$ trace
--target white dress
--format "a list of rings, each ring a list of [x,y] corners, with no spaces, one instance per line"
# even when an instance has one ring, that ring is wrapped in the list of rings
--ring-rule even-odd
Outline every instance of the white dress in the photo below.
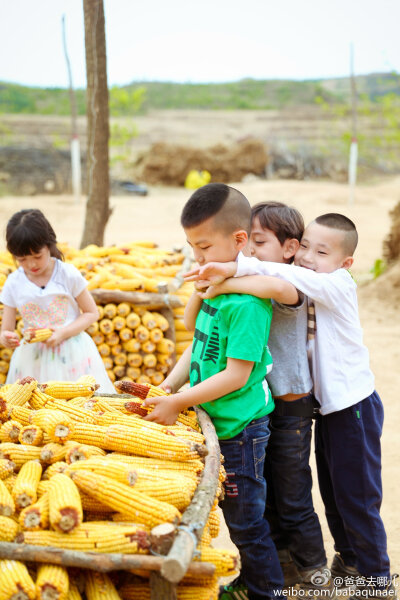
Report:
[[[75,298],[86,288],[87,282],[74,266],[56,259],[52,275],[44,289],[30,281],[21,267],[9,275],[0,296],[0,300],[4,305],[18,309],[22,317],[25,328],[50,328],[55,329],[71,324],[81,313]],[[98,391],[104,393],[115,393],[115,389],[108,376],[97,348],[90,336],[85,331],[69,338],[54,348],[48,348],[45,343],[21,344],[13,353],[7,377],[7,383],[11,383],[29,374],[42,383],[52,380],[74,381],[84,374],[93,375],[100,386]]]

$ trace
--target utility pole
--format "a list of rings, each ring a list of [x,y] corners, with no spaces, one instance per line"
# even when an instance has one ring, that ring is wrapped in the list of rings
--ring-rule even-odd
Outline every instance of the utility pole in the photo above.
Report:
[[[75,198],[75,202],[79,203],[81,196],[81,165],[80,144],[78,135],[77,118],[77,109],[75,92],[73,88],[71,67],[68,54],[66,41],[65,22],[65,14],[62,17],[62,33],[64,54],[66,59],[69,85],[70,104],[71,114],[71,140],[70,144],[71,150],[71,162],[72,184],[73,193]]]
[[[354,202],[354,198],[357,175],[358,147],[357,130],[357,95],[356,82],[354,72],[354,52],[353,43],[350,44],[350,73],[351,95],[351,106],[352,128],[352,136],[350,148],[348,173],[349,193],[349,203],[351,206]]]

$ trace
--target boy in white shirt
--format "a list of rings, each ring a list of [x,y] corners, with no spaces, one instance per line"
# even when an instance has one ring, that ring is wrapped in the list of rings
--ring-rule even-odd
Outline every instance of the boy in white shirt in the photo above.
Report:
[[[211,297],[218,292],[214,287],[228,277],[259,274],[279,277],[288,281],[307,296],[315,312],[315,319],[310,318],[310,325],[316,324],[316,330],[309,335],[308,350],[314,386],[314,394],[321,407],[316,426],[316,455],[319,483],[329,527],[335,542],[336,555],[333,566],[333,573],[351,571],[364,577],[370,595],[378,595],[385,589],[394,596],[394,589],[391,581],[385,529],[379,513],[382,498],[380,437],[383,423],[383,405],[374,388],[374,377],[370,369],[368,350],[363,344],[356,292],[356,285],[348,270],[352,265],[358,238],[354,223],[342,214],[331,213],[318,217],[306,228],[293,265],[266,262],[240,254],[236,263],[210,263],[188,274],[188,278],[203,282],[204,287],[211,286],[207,293]]]

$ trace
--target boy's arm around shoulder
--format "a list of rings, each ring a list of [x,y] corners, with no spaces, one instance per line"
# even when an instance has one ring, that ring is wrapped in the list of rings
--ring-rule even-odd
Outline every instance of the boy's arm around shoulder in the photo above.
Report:
[[[244,276],[242,277],[233,277],[218,285],[212,285],[204,292],[200,294],[201,298],[205,299],[214,297],[223,294],[235,293],[252,295],[262,299],[272,299],[281,304],[293,305],[297,304],[299,300],[299,296],[295,286],[289,282],[277,277],[263,276]]]
[[[237,269],[235,277],[241,277],[247,275],[265,275],[281,278],[291,283],[304,294],[314,301],[318,302],[333,310],[339,308],[342,301],[350,289],[354,290],[355,284],[352,279],[350,274],[344,269],[339,269],[330,273],[318,273],[307,268],[294,265],[261,261],[254,257],[249,258],[240,253],[237,262]]]

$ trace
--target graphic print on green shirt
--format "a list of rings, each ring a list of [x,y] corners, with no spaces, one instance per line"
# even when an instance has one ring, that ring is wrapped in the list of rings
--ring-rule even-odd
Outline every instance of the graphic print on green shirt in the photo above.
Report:
[[[274,408],[273,400],[266,381],[265,376],[272,366],[272,360],[267,344],[272,315],[272,306],[270,300],[264,300],[245,294],[230,294],[203,301],[201,308],[197,316],[193,342],[190,371],[190,384],[193,386],[224,370],[227,364],[227,357],[255,362],[248,380],[242,388],[213,401],[200,404],[210,416],[220,439],[229,439],[237,435],[253,420],[269,414]]]

